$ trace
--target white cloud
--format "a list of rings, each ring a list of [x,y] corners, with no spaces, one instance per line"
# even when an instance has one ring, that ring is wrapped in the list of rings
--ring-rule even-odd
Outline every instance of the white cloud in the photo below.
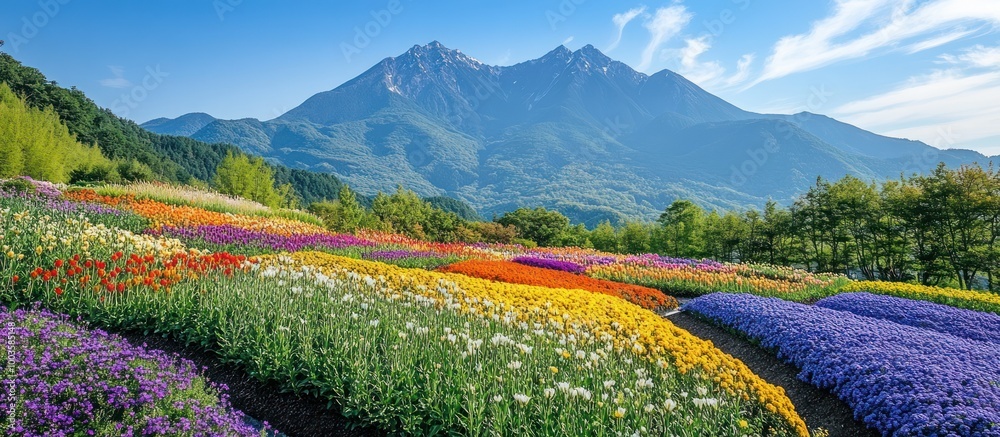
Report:
[[[631,9],[623,13],[616,14],[611,18],[617,29],[617,35],[615,40],[609,45],[605,51],[609,53],[618,47],[622,39],[624,30],[628,23],[630,22],[640,15],[644,14],[646,10],[645,6]]]
[[[641,62],[637,69],[643,71],[647,70],[652,63],[661,46],[667,41],[678,34],[691,21],[692,16],[683,5],[674,5],[657,9],[654,15],[643,24],[650,33],[650,40],[642,53]]]
[[[698,58],[700,56],[711,48],[711,39],[708,35],[697,38],[693,38],[685,40],[686,45],[678,52],[680,64],[679,73],[687,79],[700,85],[706,85],[714,82],[725,73],[725,69],[716,61],[699,61]]]
[[[964,64],[971,67],[990,68],[1000,68],[1000,46],[996,47],[985,47],[981,45],[976,45],[965,50],[963,54],[957,56],[948,54],[940,57],[945,63],[954,64]]]
[[[571,36],[567,38],[562,42],[562,44],[563,46],[570,44],[575,38],[575,36]]]
[[[919,140],[938,147],[962,147],[968,144],[981,145],[980,150],[989,150],[981,146],[991,139],[1000,139],[1000,107],[996,104],[1000,99],[1000,47],[985,47],[977,44],[958,55],[946,55],[941,58],[951,67],[911,78],[890,91],[845,104],[833,109],[832,114],[845,121],[882,134]]]
[[[733,75],[726,79],[726,86],[734,86],[744,82],[750,77],[750,67],[755,59],[755,54],[744,54],[737,63],[737,72]]]
[[[99,82],[102,86],[112,88],[127,88],[134,85],[128,80],[124,78],[124,69],[119,66],[107,66],[112,73],[113,77],[100,80]]]
[[[774,46],[772,55],[768,57],[763,73],[751,85],[797,73],[818,68],[837,62],[866,56],[878,49],[891,47],[928,34],[962,25],[982,23],[1000,25],[1000,8],[995,0],[930,0],[915,6],[913,0],[900,3],[889,0],[837,0],[833,15],[813,23],[808,33],[783,37]],[[858,33],[859,29],[874,28],[876,30]]]
[[[940,36],[936,36],[910,45],[904,49],[907,54],[914,54],[926,50],[941,46],[968,36],[974,33],[974,30],[968,31],[963,30],[945,34]]]
[[[712,46],[712,36],[707,34],[697,38],[689,38],[685,40],[685,45],[682,49],[665,51],[671,58],[675,58],[679,61],[678,73],[700,86],[718,88],[718,87],[729,88],[746,81],[750,75],[750,68],[755,58],[755,54],[744,54],[737,62],[735,73],[726,77],[727,71],[718,60],[704,61],[700,60],[701,56],[710,50]]]

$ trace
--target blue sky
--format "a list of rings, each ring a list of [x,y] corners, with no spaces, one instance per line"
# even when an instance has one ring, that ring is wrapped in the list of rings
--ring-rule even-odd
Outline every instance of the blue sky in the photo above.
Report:
[[[0,5],[0,39],[6,40],[4,50],[65,86],[78,86],[99,104],[138,122],[204,111],[220,118],[274,118],[318,92],[334,88],[383,59],[435,40],[490,64],[507,65],[539,57],[561,44],[575,50],[589,43],[642,72],[651,73],[666,68],[676,71],[743,109],[760,112],[791,113],[805,110],[825,114],[878,133],[921,140],[936,146],[972,148],[991,155],[1000,153],[1000,0],[849,0],[804,2],[747,0],[665,1],[535,0],[461,0],[425,1],[413,0],[335,1],[197,0],[153,1],[9,0]]]

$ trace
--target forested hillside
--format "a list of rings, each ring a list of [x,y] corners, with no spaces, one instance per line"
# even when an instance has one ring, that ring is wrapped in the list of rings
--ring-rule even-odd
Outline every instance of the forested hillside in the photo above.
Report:
[[[190,183],[193,179],[204,182],[211,181],[218,166],[229,152],[241,154],[240,149],[228,144],[211,144],[184,137],[157,134],[147,131],[132,121],[117,116],[108,109],[99,107],[82,92],[74,87],[67,89],[48,79],[37,69],[25,66],[8,54],[0,52],[0,82],[4,83],[31,108],[43,111],[51,110],[65,125],[69,134],[75,135],[77,140],[84,145],[96,145],[107,159],[123,162],[137,162],[149,167],[156,179],[168,182]],[[303,203],[335,198],[341,186],[340,180],[335,176],[270,164],[277,184],[290,184]]]

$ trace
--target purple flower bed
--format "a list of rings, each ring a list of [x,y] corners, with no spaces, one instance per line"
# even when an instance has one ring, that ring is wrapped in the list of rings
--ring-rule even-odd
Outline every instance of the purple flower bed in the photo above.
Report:
[[[707,259],[699,260],[683,258],[676,258],[655,254],[643,254],[641,255],[632,255],[625,258],[624,263],[631,264],[637,264],[645,266],[668,269],[695,268],[704,271],[716,271],[728,269],[725,265],[716,261]]]
[[[307,234],[281,235],[244,229],[233,225],[205,225],[194,227],[179,227],[165,226],[157,230],[150,230],[148,233],[182,239],[199,239],[213,244],[247,246],[273,250],[294,252],[306,249],[341,249],[351,247],[371,247],[373,243],[348,234]]]
[[[577,274],[581,274],[585,272],[586,268],[574,262],[526,256],[520,256],[512,259],[511,261],[517,263],[529,266],[561,271]]]
[[[857,419],[888,436],[1000,436],[1000,348],[995,344],[960,338],[937,332],[835,310],[745,294],[714,293],[691,300],[683,309],[702,315],[720,325],[736,330],[760,342],[762,347],[778,351],[778,357],[800,368],[799,378],[818,387],[831,390],[852,408]]]
[[[446,258],[446,255],[430,251],[414,251],[401,249],[399,250],[383,250],[373,251],[362,254],[362,258],[370,260],[385,261],[395,261],[412,258]]]
[[[880,319],[911,326],[927,329],[968,339],[1000,344],[1000,315],[964,309],[923,301],[866,293],[846,293],[826,298],[816,302],[816,306],[853,313],[862,316]]]
[[[38,436],[101,435],[230,435],[255,436],[261,434],[247,423],[243,414],[231,408],[226,395],[217,396],[213,394],[227,389],[223,386],[205,385],[193,363],[158,351],[149,351],[132,346],[120,338],[99,330],[89,331],[72,326],[66,316],[58,316],[46,311],[10,311],[0,306],[0,325],[5,333],[3,390],[0,390],[0,425],[6,426],[7,435]]]
[[[611,255],[581,254],[571,253],[552,253],[541,250],[531,250],[523,257],[530,257],[540,259],[572,262],[583,266],[584,268],[597,265],[610,265],[618,262],[618,257]]]
[[[63,199],[46,198],[41,202],[41,206],[47,209],[68,213],[80,213],[100,215],[121,216],[125,214],[125,212],[102,204],[72,201]]]

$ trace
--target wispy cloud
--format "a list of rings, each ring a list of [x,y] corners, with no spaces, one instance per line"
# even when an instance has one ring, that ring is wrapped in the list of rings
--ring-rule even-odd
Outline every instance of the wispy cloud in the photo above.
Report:
[[[563,46],[570,44],[575,38],[575,36],[571,36],[567,38],[562,42],[562,44]]]
[[[890,0],[837,0],[832,15],[813,23],[808,33],[783,37],[775,45],[772,53],[767,60],[762,73],[751,85],[797,73],[812,70],[840,61],[867,56],[879,49],[889,48],[943,29],[964,25],[987,24],[1000,25],[1000,11],[995,0],[929,0],[916,6],[914,1],[897,2]],[[922,42],[924,47],[951,42],[940,38],[935,42],[933,38]],[[867,32],[859,29],[876,29]],[[921,49],[918,42],[914,49]],[[952,34],[955,39],[963,37]]]
[[[631,9],[623,13],[615,14],[612,18],[612,20],[617,29],[617,35],[615,40],[606,48],[605,52],[610,52],[617,48],[621,41],[623,36],[623,32],[626,26],[637,17],[645,13],[647,7],[644,6]]]
[[[930,38],[911,44],[904,49],[907,54],[913,54],[938,47],[961,39],[975,33],[975,30],[962,30]]]
[[[967,49],[961,55],[954,55],[948,54],[940,56],[943,62],[951,64],[964,64],[969,67],[992,68],[1000,69],[1000,46],[996,47],[986,47],[979,44]]]
[[[736,86],[746,81],[750,75],[750,67],[755,59],[755,54],[745,54],[737,61],[737,72],[728,78],[726,80],[726,86]]]
[[[125,88],[132,87],[133,83],[124,78],[124,68],[119,66],[108,66],[113,76],[113,77],[100,80],[99,82],[102,86],[112,88]]]
[[[711,48],[710,36],[704,36],[697,38],[685,39],[686,46],[679,51],[680,73],[686,78],[696,83],[704,85],[715,81],[724,74],[725,70],[717,61],[699,61],[699,57]]]
[[[679,64],[677,71],[684,77],[701,86],[711,88],[730,88],[743,83],[750,78],[750,68],[755,58],[754,54],[745,54],[736,62],[736,72],[728,75],[727,69],[717,60],[701,60],[702,56],[712,48],[713,39],[711,35],[706,34],[696,38],[685,39],[685,46],[680,49],[666,51],[671,57],[676,59]]]
[[[643,24],[650,33],[650,39],[642,54],[641,61],[637,69],[643,71],[647,70],[652,64],[655,55],[657,55],[662,45],[683,30],[691,20],[692,16],[683,5],[674,5],[657,9],[654,15]]]
[[[505,53],[496,60],[494,64],[497,65],[502,65],[500,66],[508,65],[511,59],[512,55],[511,49],[507,49]]]
[[[1000,106],[995,105],[1000,99],[1000,47],[986,47],[978,45],[965,50],[961,54],[942,56],[943,62],[949,64],[949,68],[910,78],[890,91],[841,105],[833,110],[833,114],[846,121],[883,134],[920,140],[939,147],[958,147],[965,143],[971,143],[995,137],[1000,138]],[[951,142],[952,137],[960,140],[956,145]],[[949,136],[940,133],[949,132]]]

